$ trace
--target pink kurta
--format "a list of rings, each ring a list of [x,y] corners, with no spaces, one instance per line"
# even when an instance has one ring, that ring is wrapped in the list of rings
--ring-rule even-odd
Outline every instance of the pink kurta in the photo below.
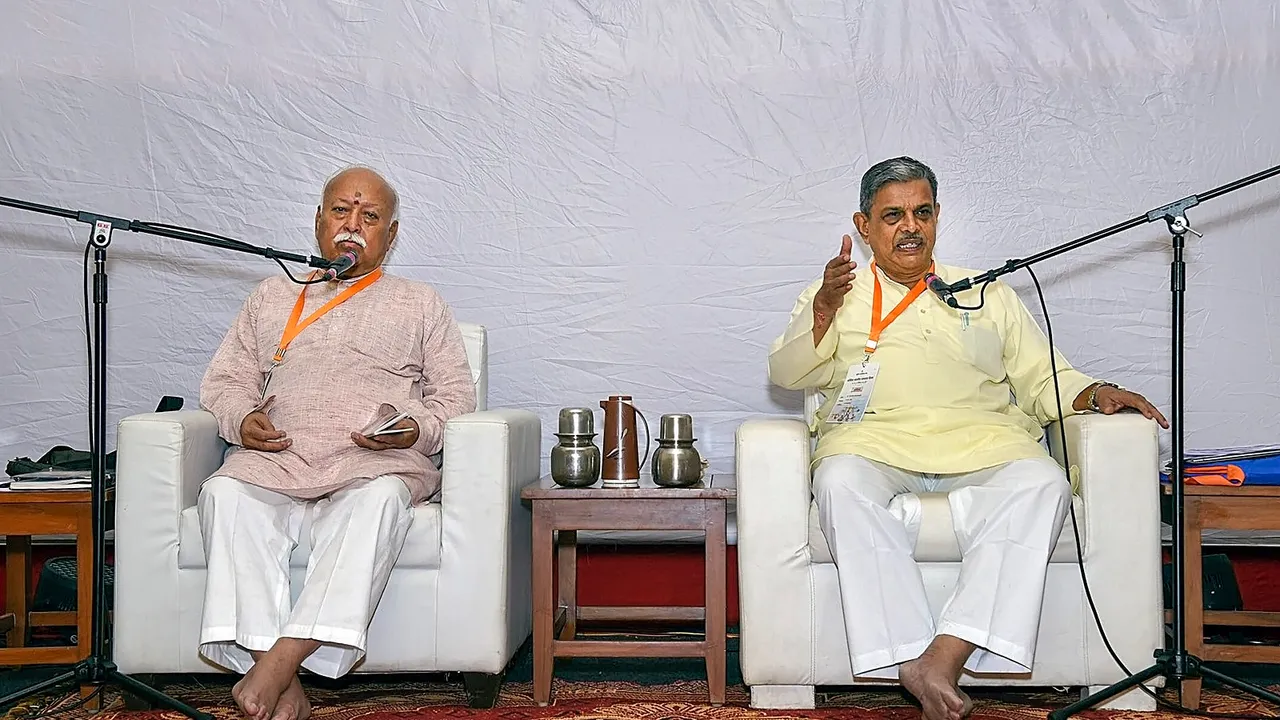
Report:
[[[313,322],[292,341],[282,363],[272,372],[266,395],[274,398],[265,409],[275,428],[292,440],[292,446],[278,452],[263,452],[236,447],[216,473],[302,499],[318,498],[359,478],[396,475],[405,481],[416,503],[431,497],[440,486],[440,472],[428,457],[442,450],[444,425],[450,419],[476,409],[475,389],[461,334],[448,304],[427,284],[383,274],[381,278]],[[222,437],[238,447],[242,419],[259,406],[268,369],[302,287],[280,275],[264,280],[249,297],[211,362],[201,385],[200,405],[217,417]],[[383,402],[410,414],[421,431],[413,448],[370,451],[356,445],[350,437],[373,421]],[[306,286],[303,320],[355,281],[347,280]]]

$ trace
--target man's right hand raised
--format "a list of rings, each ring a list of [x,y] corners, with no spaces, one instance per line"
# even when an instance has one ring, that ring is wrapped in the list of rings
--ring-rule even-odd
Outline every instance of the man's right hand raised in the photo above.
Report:
[[[852,287],[852,281],[856,276],[854,270],[856,263],[851,260],[852,240],[849,235],[843,235],[840,253],[826,264],[823,277],[823,284],[813,298],[813,334],[815,346],[819,344],[830,327],[836,313],[843,304],[845,296]]]
[[[265,411],[259,410],[246,415],[240,426],[241,444],[244,448],[266,452],[278,452],[289,447],[292,441],[286,437],[285,432],[277,431]]]

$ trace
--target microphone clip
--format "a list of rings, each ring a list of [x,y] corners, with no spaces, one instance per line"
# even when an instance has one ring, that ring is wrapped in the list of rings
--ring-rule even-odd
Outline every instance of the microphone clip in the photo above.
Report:
[[[329,263],[329,267],[323,271],[322,280],[334,280],[338,278],[348,271],[357,264],[359,260],[355,253],[349,251],[343,253],[337,258]]]
[[[926,285],[932,291],[946,304],[953,308],[958,308],[959,302],[954,298],[954,289],[934,273],[929,273],[925,278]]]

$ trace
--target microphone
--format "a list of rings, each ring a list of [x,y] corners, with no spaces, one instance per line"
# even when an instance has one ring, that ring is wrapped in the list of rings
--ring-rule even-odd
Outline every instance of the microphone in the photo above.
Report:
[[[354,252],[347,251],[331,262],[330,267],[323,272],[322,277],[323,280],[334,280],[351,269],[358,262],[358,258]]]
[[[956,308],[958,304],[954,297],[952,288],[944,281],[940,277],[933,273],[928,273],[924,279],[928,288],[932,291],[945,303],[951,307]]]

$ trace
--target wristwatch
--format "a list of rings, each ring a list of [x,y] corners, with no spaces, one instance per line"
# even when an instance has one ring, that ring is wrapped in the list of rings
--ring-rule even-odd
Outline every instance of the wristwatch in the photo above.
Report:
[[[1090,391],[1086,404],[1089,411],[1097,413],[1101,411],[1097,403],[1096,397],[1098,390],[1104,387],[1110,387],[1123,390],[1120,386],[1114,383],[1103,381],[1094,385]]]

